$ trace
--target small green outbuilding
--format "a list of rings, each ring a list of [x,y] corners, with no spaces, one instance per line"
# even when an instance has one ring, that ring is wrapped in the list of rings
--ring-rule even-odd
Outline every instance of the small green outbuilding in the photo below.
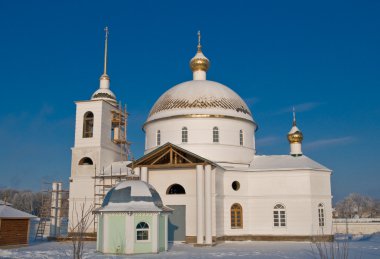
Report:
[[[119,183],[109,191],[105,197],[101,208],[94,210],[98,218],[97,245],[97,250],[102,253],[119,254],[160,253],[159,252],[168,250],[168,215],[172,210],[162,204],[162,200],[154,187],[145,182],[137,180],[128,180]]]

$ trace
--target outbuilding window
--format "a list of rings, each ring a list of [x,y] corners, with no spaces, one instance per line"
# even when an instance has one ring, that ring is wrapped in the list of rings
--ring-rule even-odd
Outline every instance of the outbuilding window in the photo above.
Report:
[[[274,227],[286,227],[286,212],[285,207],[281,204],[276,204],[274,207],[273,215],[274,221]]]
[[[323,227],[324,225],[325,227],[325,222],[324,207],[322,203],[321,202],[318,206],[318,210],[319,226]]]
[[[219,143],[219,131],[218,127],[214,127],[213,130],[213,143]]]
[[[136,229],[136,240],[139,241],[149,240],[149,225],[145,222],[141,222],[137,224]]]
[[[156,144],[157,146],[161,145],[161,134],[160,130],[157,130],[156,137]]]
[[[242,208],[240,204],[236,203],[231,206],[231,212],[230,210],[231,216],[231,228],[237,229],[235,228],[241,228],[243,227],[243,223]]]
[[[85,113],[83,119],[83,138],[92,138],[93,136],[93,132],[94,116],[92,112],[89,111]]]
[[[188,141],[188,131],[187,127],[183,127],[182,130],[182,143],[187,143]]]

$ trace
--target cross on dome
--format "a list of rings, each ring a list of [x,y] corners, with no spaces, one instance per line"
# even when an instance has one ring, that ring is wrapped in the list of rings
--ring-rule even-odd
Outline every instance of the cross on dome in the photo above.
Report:
[[[196,80],[206,80],[206,73],[209,68],[210,64],[210,61],[204,55],[202,51],[201,40],[201,34],[199,30],[198,33],[198,39],[197,52],[195,56],[190,60],[190,67],[193,72],[193,79]]]

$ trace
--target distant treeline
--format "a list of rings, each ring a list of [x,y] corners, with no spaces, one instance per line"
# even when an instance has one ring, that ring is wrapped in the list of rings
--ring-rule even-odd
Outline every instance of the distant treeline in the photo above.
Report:
[[[374,199],[368,196],[363,195],[356,193],[351,193],[346,197],[335,205],[334,217],[339,218],[376,218],[380,217],[380,199]]]
[[[334,217],[341,218],[375,218],[380,217],[380,200],[377,200],[370,197],[355,193],[351,193],[342,200],[336,203],[334,213]],[[46,192],[34,192],[27,190],[22,191],[13,189],[0,189],[0,200],[6,201],[12,204],[12,207],[34,215],[39,216],[43,205],[43,200],[49,207],[50,203],[50,193]],[[68,216],[68,193],[64,193],[62,201],[62,216]]]
[[[33,192],[29,190],[2,189],[0,189],[0,200],[2,200],[12,204],[12,207],[20,210],[34,215],[39,216],[42,209],[43,201],[48,208],[50,204],[51,193],[47,192]],[[68,194],[63,194],[63,203],[62,208],[68,208]],[[67,209],[63,210],[62,209],[63,216],[67,216]]]

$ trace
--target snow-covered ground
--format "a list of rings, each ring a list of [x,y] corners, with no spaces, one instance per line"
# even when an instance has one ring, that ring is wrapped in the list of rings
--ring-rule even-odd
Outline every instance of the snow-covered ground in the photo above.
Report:
[[[308,242],[266,242],[255,241],[253,242],[237,242],[223,243],[213,247],[194,247],[184,244],[173,244],[168,252],[157,254],[127,256],[133,258],[227,258],[319,258],[315,246]],[[72,244],[69,242],[33,242],[30,246],[26,247],[10,249],[0,249],[0,258],[72,258]],[[353,240],[349,242],[349,258],[380,258],[380,233],[369,238],[359,239]],[[125,258],[125,256],[105,255],[95,252],[95,242],[87,242],[85,246],[84,258]],[[344,241],[339,240],[341,246]],[[314,252],[312,251],[313,246]]]

